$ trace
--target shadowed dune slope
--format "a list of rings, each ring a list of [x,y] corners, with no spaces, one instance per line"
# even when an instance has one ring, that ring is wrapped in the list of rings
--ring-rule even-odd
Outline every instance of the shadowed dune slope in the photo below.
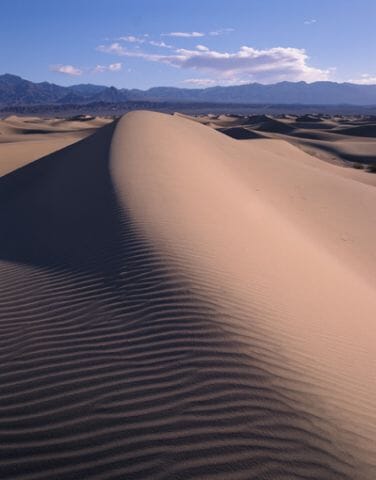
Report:
[[[218,129],[220,132],[225,134],[235,139],[248,139],[263,138],[263,135],[255,131],[242,127],[232,127],[228,128]]]
[[[361,137],[376,137],[376,124],[371,124],[367,125],[359,125],[352,127],[337,128],[337,132],[343,135],[351,135]]]
[[[0,477],[6,479],[271,479],[374,479],[375,408],[372,401],[376,302],[373,287],[367,282],[370,266],[354,258],[356,248],[335,255],[336,227],[325,237],[317,214],[308,222],[299,221],[300,198],[291,201],[289,188],[299,185],[302,193],[311,176],[314,184],[304,205],[314,213],[314,190],[325,203],[325,185],[345,197],[347,189],[360,195],[347,215],[337,204],[340,228],[361,227],[354,242],[368,249],[375,237],[365,220],[353,220],[359,208],[375,197],[371,188],[284,158],[285,176],[271,178],[265,159],[277,162],[282,152],[261,140],[247,145],[187,119],[148,112],[134,112],[83,140],[20,169],[0,179],[0,381]]]

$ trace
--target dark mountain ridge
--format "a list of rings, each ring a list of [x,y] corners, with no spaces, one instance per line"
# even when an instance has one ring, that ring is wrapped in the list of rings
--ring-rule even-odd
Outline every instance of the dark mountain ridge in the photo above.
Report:
[[[46,82],[36,83],[24,79],[15,75],[5,74],[0,76],[0,107],[26,105],[68,105],[72,104],[81,105],[94,102],[121,103],[132,101],[165,102],[193,102],[247,104],[289,104],[312,105],[376,105],[376,85],[365,85],[324,81],[310,83],[302,82],[282,82],[267,85],[255,83],[233,86],[219,86],[200,89],[201,88],[154,87],[147,90],[129,89],[87,84],[82,84],[65,87]]]

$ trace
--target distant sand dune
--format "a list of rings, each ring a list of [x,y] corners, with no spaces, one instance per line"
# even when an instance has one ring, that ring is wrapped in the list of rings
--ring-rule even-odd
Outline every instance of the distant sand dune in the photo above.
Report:
[[[376,124],[370,124],[368,125],[360,126],[360,125],[352,127],[346,127],[341,129],[337,129],[337,132],[346,135],[350,135],[362,137],[376,137]]]
[[[57,118],[19,117],[12,115],[0,121],[0,177],[31,162],[49,154],[54,151],[61,149],[95,132],[96,129],[110,122],[110,120],[105,118],[91,118],[79,121],[80,120],[62,119]]]
[[[263,138],[262,134],[261,134],[256,131],[252,130],[242,127],[231,127],[227,128],[223,128],[218,130],[222,132],[229,136],[236,139],[248,139]]]
[[[300,161],[293,146],[277,140],[237,141],[188,119],[147,112],[134,112],[83,140],[0,178],[0,355],[2,359],[0,401],[0,477],[16,479],[297,479],[375,479],[375,337],[376,297],[372,274],[376,271],[374,206],[376,194],[373,188]]]
[[[244,140],[259,138],[280,139],[287,141],[310,155],[333,165],[341,167],[348,167],[338,169],[338,173],[345,177],[355,179],[363,183],[376,186],[376,176],[368,174],[376,172],[376,159],[375,120],[374,116],[330,116],[317,114],[302,116],[284,115],[270,116],[266,115],[234,116],[226,116],[227,124],[215,117],[202,116],[190,117],[195,121],[213,128],[233,138]]]

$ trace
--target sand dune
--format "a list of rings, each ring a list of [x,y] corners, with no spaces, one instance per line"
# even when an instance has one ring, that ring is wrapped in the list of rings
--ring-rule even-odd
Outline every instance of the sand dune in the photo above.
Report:
[[[337,129],[337,132],[346,135],[350,135],[362,137],[376,137],[376,124],[370,124],[366,125],[359,125],[351,127],[346,127],[339,129]]]
[[[263,138],[263,135],[256,131],[242,127],[230,127],[226,128],[219,128],[218,130],[223,133],[224,133],[229,136],[236,139],[248,139]]]
[[[0,176],[4,175],[39,158],[69,145],[93,133],[96,129],[105,125],[111,121],[110,119],[80,116],[72,119],[28,117],[20,117],[13,115],[0,121]]]
[[[375,188],[342,176],[281,139],[237,140],[185,118],[148,112],[133,112],[89,137],[0,178],[0,354],[2,358],[0,402],[0,478],[25,479],[107,479],[375,479],[376,469],[375,343],[376,337]]]
[[[355,179],[367,184],[376,185],[376,176],[367,174],[376,172],[375,116],[343,116],[313,115],[309,114],[301,116],[287,115],[279,115],[275,117],[266,115],[234,116],[227,116],[231,121],[231,125],[226,125],[216,117],[209,120],[207,116],[197,116],[191,118],[195,121],[211,127],[233,138],[244,140],[261,138],[280,139],[285,140],[312,156],[336,166],[352,167],[358,171],[338,171],[342,176]]]

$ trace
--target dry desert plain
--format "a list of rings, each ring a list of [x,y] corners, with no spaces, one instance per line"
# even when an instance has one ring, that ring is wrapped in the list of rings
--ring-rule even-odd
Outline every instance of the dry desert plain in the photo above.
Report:
[[[9,117],[0,121],[0,393],[0,478],[5,479],[142,479],[375,480],[376,474],[376,176],[372,172],[376,155],[376,121],[371,118],[207,115],[193,118],[138,110],[113,121],[108,118],[49,119]]]

